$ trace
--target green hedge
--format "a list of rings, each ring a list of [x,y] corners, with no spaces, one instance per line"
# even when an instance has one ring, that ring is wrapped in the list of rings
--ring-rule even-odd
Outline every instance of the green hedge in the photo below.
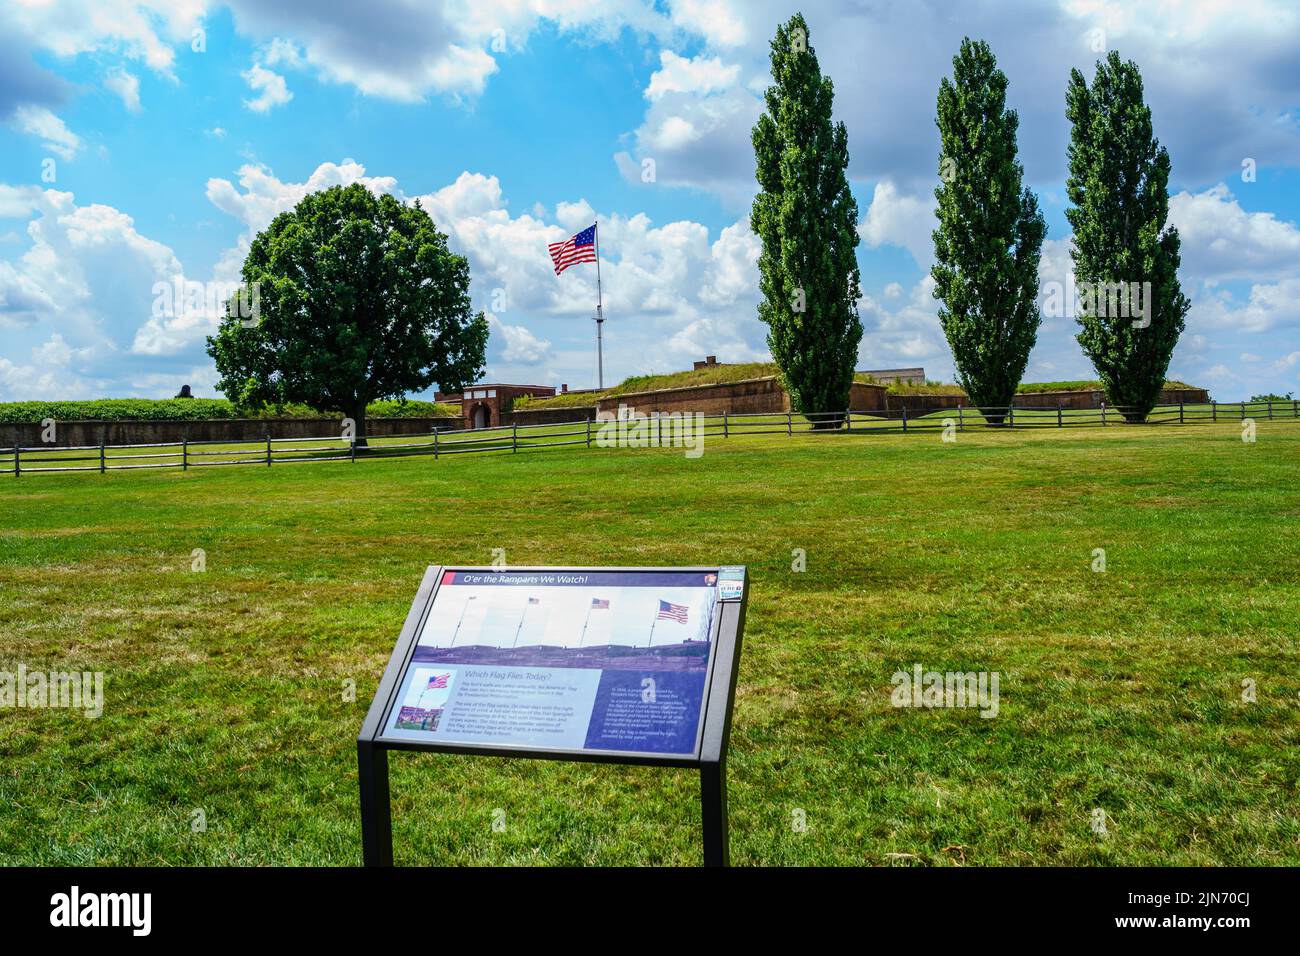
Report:
[[[59,421],[89,420],[110,421],[199,420],[241,418],[314,418],[327,414],[302,405],[289,405],[282,408],[268,407],[252,413],[239,413],[228,400],[194,398],[157,400],[141,399],[106,399],[82,401],[22,402],[0,403],[0,423],[38,423],[47,417]],[[367,409],[368,418],[460,417],[458,407],[425,401],[407,401],[389,400],[370,403]]]
[[[512,404],[512,410],[544,409],[582,407],[593,407],[597,405],[600,399],[607,396],[609,392],[599,392],[563,393],[552,397],[540,398],[526,395],[516,396]]]
[[[908,396],[939,395],[965,395],[960,386],[929,381],[923,385],[919,384],[895,383],[887,386],[889,393]],[[1020,383],[1017,389],[1017,394],[1029,394],[1060,391],[1084,391],[1100,389],[1102,385],[1097,381],[1078,380],[1069,381],[1030,383]],[[1195,387],[1179,381],[1167,380],[1164,387],[1168,389],[1187,389]]]
[[[933,381],[928,381],[923,384],[916,384],[904,382],[890,383],[885,387],[890,394],[906,396],[939,395],[965,395],[964,391],[958,385]]]
[[[613,397],[627,393],[704,385],[725,384],[744,380],[774,376],[778,369],[773,363],[720,363],[702,368],[671,373],[632,376],[622,382],[603,391],[591,391],[580,393],[564,393],[551,397],[517,396],[512,407],[520,410],[528,409],[559,408],[596,405],[601,398]]]
[[[399,400],[384,400],[370,403],[367,407],[367,418],[461,417],[461,408],[456,405],[440,404],[428,401],[407,400],[403,402]]]
[[[1017,389],[1018,393],[1033,393],[1049,391],[1083,391],[1101,389],[1101,382],[1094,380],[1088,381],[1079,381],[1044,382],[1040,383],[1021,383]],[[1166,380],[1163,387],[1167,389],[1190,389],[1196,387],[1177,380]]]

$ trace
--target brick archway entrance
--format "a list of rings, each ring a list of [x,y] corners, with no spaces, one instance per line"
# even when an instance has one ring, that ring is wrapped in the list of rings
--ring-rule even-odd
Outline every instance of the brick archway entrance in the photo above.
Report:
[[[453,393],[436,392],[434,397],[437,402],[455,403],[459,406],[464,427],[468,429],[492,427],[499,427],[506,421],[514,399],[523,396],[546,398],[556,395],[556,389],[550,386],[485,383],[478,383],[459,392]]]

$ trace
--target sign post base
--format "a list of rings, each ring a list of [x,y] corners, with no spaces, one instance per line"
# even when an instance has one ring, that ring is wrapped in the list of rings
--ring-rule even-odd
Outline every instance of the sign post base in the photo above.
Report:
[[[704,866],[709,867],[729,866],[729,844],[725,761],[715,763],[707,763],[700,766],[701,790],[701,801],[703,821]]]
[[[364,865],[368,867],[387,867],[393,865],[392,848],[391,812],[387,750],[370,741],[358,740],[357,747]]]

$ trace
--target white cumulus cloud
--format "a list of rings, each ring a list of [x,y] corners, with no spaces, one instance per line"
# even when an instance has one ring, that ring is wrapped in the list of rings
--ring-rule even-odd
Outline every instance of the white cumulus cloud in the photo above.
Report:
[[[138,77],[121,67],[115,67],[106,74],[104,82],[106,88],[121,99],[126,109],[130,112],[139,112],[141,108]]]
[[[46,108],[24,104],[15,110],[11,121],[21,132],[41,138],[43,147],[66,159],[72,159],[82,147],[82,140],[67,127],[63,120]]]
[[[1286,275],[1300,275],[1300,228],[1294,223],[1281,220],[1270,212],[1246,212],[1223,182],[1200,193],[1180,192],[1170,198],[1169,221],[1179,230],[1183,270],[1201,281],[1220,281],[1232,279],[1263,279]]]
[[[878,248],[884,245],[895,245],[906,249],[921,268],[927,270],[933,261],[933,247],[932,232],[937,226],[934,210],[934,200],[923,195],[903,194],[893,182],[886,180],[876,184],[871,202],[859,227],[859,234],[869,248]]]
[[[502,339],[501,358],[507,363],[522,365],[536,365],[546,361],[551,350],[551,342],[540,339],[522,325],[508,325],[489,312],[487,317],[492,334]]]
[[[241,74],[252,92],[257,94],[254,98],[244,100],[245,105],[254,112],[266,113],[275,107],[288,103],[293,97],[283,76],[256,63]]]

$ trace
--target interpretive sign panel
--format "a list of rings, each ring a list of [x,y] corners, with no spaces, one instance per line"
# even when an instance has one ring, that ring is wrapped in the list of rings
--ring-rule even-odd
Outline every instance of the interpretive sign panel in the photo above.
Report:
[[[423,743],[455,743],[533,750],[578,750],[693,755],[698,750],[703,704],[712,660],[714,609],[718,594],[718,571],[489,571],[445,570],[383,725],[382,739]]]
[[[386,751],[425,750],[524,757],[700,767],[704,800],[706,861],[726,862],[725,760],[747,594],[744,566],[697,568],[429,567],[357,739],[367,863],[391,862]]]

